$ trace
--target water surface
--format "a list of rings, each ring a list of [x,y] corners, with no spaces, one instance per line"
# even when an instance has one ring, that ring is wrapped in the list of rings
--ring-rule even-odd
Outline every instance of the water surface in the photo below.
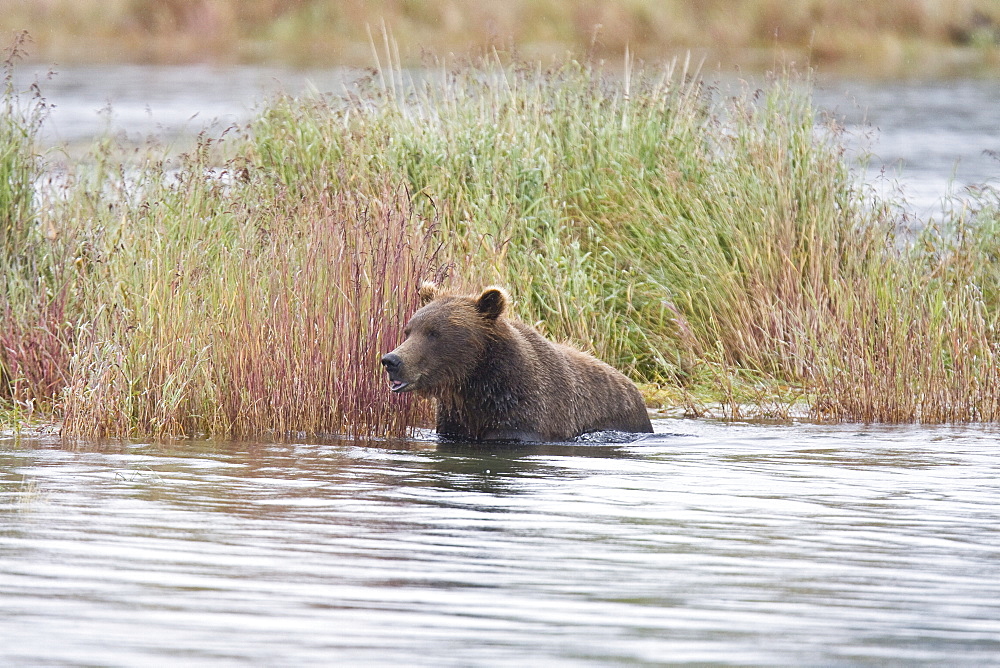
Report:
[[[762,425],[677,419],[656,421],[656,434],[631,443],[590,443],[487,449],[423,439],[371,446],[337,441],[288,443],[185,442],[174,445],[104,445],[7,438],[0,445],[0,665],[304,665],[369,662],[402,665],[593,665],[680,662],[751,665],[995,665],[1000,654],[1000,466],[995,428]]]
[[[590,443],[486,450],[424,439],[371,446],[334,440],[294,443],[72,444],[52,438],[0,440],[0,665],[300,665],[369,662],[400,665],[593,665],[680,662],[751,665],[1000,665],[1000,432],[991,427],[890,427],[732,424],[710,421],[660,420],[654,436],[623,444]],[[899,182],[918,216],[933,212],[945,191],[996,179],[998,164],[988,151],[1000,151],[1000,83],[981,79],[883,84],[823,79],[816,90],[816,103],[844,118],[857,153],[874,127],[872,183]],[[343,70],[117,66],[63,69],[41,87],[54,107],[43,138],[51,144],[86,144],[108,131],[131,141],[183,142],[200,130],[243,122],[270,92],[337,91],[354,76]],[[22,84],[35,75],[21,68]]]
[[[968,187],[977,187],[985,183],[1000,185],[1000,80],[980,78],[927,80],[872,81],[820,78],[813,95],[817,105],[843,121],[848,132],[847,142],[856,159],[865,160],[865,176],[891,192],[891,185],[897,184],[911,211],[923,218],[940,214],[943,195],[951,194],[961,198]]]

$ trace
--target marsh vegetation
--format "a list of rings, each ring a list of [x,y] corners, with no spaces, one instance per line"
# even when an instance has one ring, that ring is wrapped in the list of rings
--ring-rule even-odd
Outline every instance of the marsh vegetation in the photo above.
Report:
[[[547,68],[494,53],[462,64],[440,64],[415,81],[391,58],[342,95],[273,98],[246,126],[199,138],[196,148],[178,157],[161,146],[124,147],[107,138],[71,162],[38,148],[36,137],[46,106],[38,91],[18,91],[7,76],[0,153],[3,242],[0,257],[6,299],[0,310],[0,395],[11,422],[37,415],[59,421],[67,433],[89,436],[344,433],[366,436],[398,435],[428,419],[428,407],[389,396],[377,364],[416,305],[418,282],[432,277],[458,288],[496,282],[510,287],[519,315],[551,336],[589,349],[642,383],[651,404],[678,404],[694,415],[718,401],[727,415],[808,413],[819,419],[904,422],[994,421],[1000,418],[998,310],[1000,198],[988,187],[940,221],[916,221],[899,204],[881,199],[850,170],[837,122],[822,117],[811,102],[808,77],[785,73],[737,91],[719,90],[684,63],[610,70],[572,58]]]

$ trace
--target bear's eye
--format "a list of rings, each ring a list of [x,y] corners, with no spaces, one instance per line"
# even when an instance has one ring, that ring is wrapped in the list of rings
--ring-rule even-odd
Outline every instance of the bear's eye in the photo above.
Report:
[[[438,330],[434,329],[429,329],[427,332],[427,337],[431,339],[436,339],[440,336]]]
[[[411,331],[409,327],[408,327],[404,329],[403,334],[405,338],[409,338]]]

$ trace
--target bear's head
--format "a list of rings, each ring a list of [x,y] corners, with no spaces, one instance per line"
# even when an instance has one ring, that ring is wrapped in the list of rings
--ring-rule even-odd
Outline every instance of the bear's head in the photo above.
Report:
[[[388,374],[390,390],[394,392],[414,392],[430,396],[438,396],[459,385],[473,372],[491,340],[496,335],[499,321],[507,308],[509,297],[502,288],[488,287],[478,296],[458,296],[440,293],[434,283],[425,283],[420,286],[419,294],[422,305],[409,320],[403,332],[405,339],[395,350],[382,357],[381,362]]]

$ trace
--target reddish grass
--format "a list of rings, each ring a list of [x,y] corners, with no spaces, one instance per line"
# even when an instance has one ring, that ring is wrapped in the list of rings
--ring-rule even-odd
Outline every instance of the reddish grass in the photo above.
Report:
[[[336,432],[357,437],[404,434],[409,426],[426,421],[426,404],[389,394],[378,359],[395,345],[403,322],[417,307],[416,284],[436,273],[434,245],[427,232],[415,235],[407,198],[387,192],[375,200],[342,191],[296,212],[305,220],[304,229],[311,239],[301,256],[295,258],[286,237],[272,235],[268,252],[275,263],[269,282],[238,293],[231,316],[234,328],[216,354],[218,402],[225,416],[227,433],[245,435],[268,431]],[[277,220],[274,225],[282,228],[287,221]]]
[[[255,226],[262,221],[252,216],[244,219],[229,249],[210,248],[214,262],[192,256],[189,266],[168,272],[173,289],[157,276],[144,277],[131,289],[146,312],[105,322],[81,349],[65,398],[65,432],[86,437],[149,435],[282,436],[304,434],[338,434],[361,438],[399,437],[429,419],[427,403],[390,394],[378,359],[397,344],[398,331],[417,306],[416,288],[422,280],[441,275],[433,222],[413,215],[407,195],[386,185],[371,195],[349,190],[319,193],[293,204],[287,194],[275,196],[283,210],[266,213],[267,231]],[[146,295],[156,293],[156,312],[148,312]]]
[[[17,317],[9,303],[0,315],[0,397],[26,403],[48,403],[60,394],[67,383],[67,372],[73,347],[73,328],[66,320],[66,297],[64,291],[51,298],[39,298],[40,305],[25,317]]]

